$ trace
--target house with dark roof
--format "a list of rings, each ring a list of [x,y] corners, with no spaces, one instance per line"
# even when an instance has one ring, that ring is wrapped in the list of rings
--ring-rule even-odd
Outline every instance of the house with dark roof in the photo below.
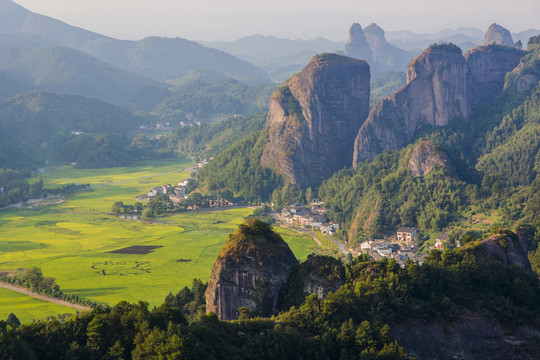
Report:
[[[400,227],[397,231],[397,237],[398,241],[411,242],[416,238],[416,236],[417,232],[415,228],[409,227]]]

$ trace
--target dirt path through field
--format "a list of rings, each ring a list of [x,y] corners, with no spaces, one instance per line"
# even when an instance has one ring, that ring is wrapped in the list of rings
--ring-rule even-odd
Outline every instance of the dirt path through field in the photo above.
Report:
[[[3,282],[0,282],[0,287],[10,290],[18,292],[22,294],[30,296],[35,298],[41,300],[56,304],[73,308],[79,311],[89,311],[92,309],[86,306],[75,304],[70,303],[66,301],[54,298],[49,297],[35,293],[27,289]]]

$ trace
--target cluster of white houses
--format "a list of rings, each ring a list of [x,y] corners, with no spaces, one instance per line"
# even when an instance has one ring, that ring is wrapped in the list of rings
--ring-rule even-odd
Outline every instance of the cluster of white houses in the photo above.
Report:
[[[333,235],[339,228],[339,224],[328,222],[325,215],[326,211],[321,205],[325,204],[318,199],[315,199],[310,202],[310,207],[308,208],[300,204],[292,204],[284,208],[281,213],[281,219],[285,222],[291,224],[296,224],[305,227],[310,227],[318,229],[324,234]]]
[[[405,227],[401,227],[396,232],[395,243],[389,243],[388,239],[371,240],[361,243],[359,248],[357,248],[352,254],[357,256],[361,253],[367,253],[372,258],[376,260],[380,260],[383,258],[393,259],[402,266],[404,266],[406,260],[409,259],[413,261],[417,261],[422,262],[424,257],[420,254],[417,254],[418,246],[415,242],[417,232],[415,228]]]
[[[187,184],[190,179],[186,179],[186,180],[179,182],[178,185],[173,187],[169,184],[156,187],[150,190],[145,196],[136,199],[143,200],[150,200],[159,195],[167,195],[174,204],[178,204],[188,197],[186,190]]]

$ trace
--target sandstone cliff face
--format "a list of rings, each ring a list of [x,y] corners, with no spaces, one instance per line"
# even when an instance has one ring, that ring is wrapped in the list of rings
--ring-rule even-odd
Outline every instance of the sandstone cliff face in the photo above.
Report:
[[[482,103],[490,100],[498,95],[504,86],[506,74],[514,70],[519,64],[521,59],[525,54],[525,52],[514,48],[503,46],[492,45],[490,46],[483,46],[470,50],[465,56],[473,78],[473,90],[475,103]]]
[[[509,331],[496,322],[490,321],[474,314],[468,314],[450,323],[442,321],[432,321],[428,323],[416,322],[410,322],[406,324],[392,325],[392,335],[410,356],[415,356],[422,359],[445,360],[465,359],[470,360],[478,360],[491,359],[495,360],[518,359],[534,359],[534,350],[520,349],[519,345],[524,341],[540,337],[539,330],[523,326]]]
[[[270,226],[254,219],[249,219],[237,229],[229,238],[227,243],[220,253],[213,267],[211,277],[206,292],[206,310],[214,312],[221,320],[232,320],[238,318],[238,308],[245,307],[252,313],[268,316],[276,312],[279,292],[287,280],[291,268],[297,261],[290,249],[280,236],[272,231]]]
[[[354,139],[360,127],[366,118],[369,110],[370,78],[369,65],[364,61],[331,54],[318,55],[299,73],[290,79],[271,96],[269,113],[267,119],[267,128],[269,132],[269,142],[262,155],[261,164],[274,169],[285,176],[289,181],[307,187],[317,183],[343,167],[350,166]]]
[[[513,46],[514,44],[511,34],[508,30],[501,26],[495,23],[493,23],[488,29],[483,40],[483,45],[489,45],[493,44],[509,46]]]
[[[373,108],[368,118],[360,129],[355,140],[354,149],[353,166],[367,159],[372,159],[385,149],[398,149],[409,143],[418,129],[424,126],[443,126],[456,117],[468,118],[472,107],[471,94],[471,76],[470,71],[460,49],[452,45],[437,45],[429,48],[417,57],[411,61],[407,69],[407,85],[402,88],[388,98],[384,99]]]
[[[408,162],[408,169],[413,176],[425,176],[436,166],[443,167],[453,171],[454,169],[447,156],[444,152],[438,149],[429,141],[420,141],[414,148]]]
[[[495,234],[482,241],[480,247],[476,249],[476,257],[482,261],[500,261],[505,264],[514,264],[529,272],[532,272],[532,268],[527,256],[527,252],[523,247],[517,235],[508,231],[507,233]]]
[[[354,23],[351,27],[349,31],[349,37],[344,52],[345,55],[351,57],[364,60],[370,63],[373,59],[373,54],[365,34],[360,24]]]

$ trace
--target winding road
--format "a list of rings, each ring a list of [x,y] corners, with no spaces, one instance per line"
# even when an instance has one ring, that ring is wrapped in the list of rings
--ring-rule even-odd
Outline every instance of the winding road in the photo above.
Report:
[[[17,286],[4,282],[0,282],[0,287],[33,297],[37,299],[45,301],[59,305],[70,307],[75,309],[79,311],[89,311],[92,309],[89,307],[77,304],[70,303],[66,301],[46,296],[39,294],[33,292],[28,289]]]

